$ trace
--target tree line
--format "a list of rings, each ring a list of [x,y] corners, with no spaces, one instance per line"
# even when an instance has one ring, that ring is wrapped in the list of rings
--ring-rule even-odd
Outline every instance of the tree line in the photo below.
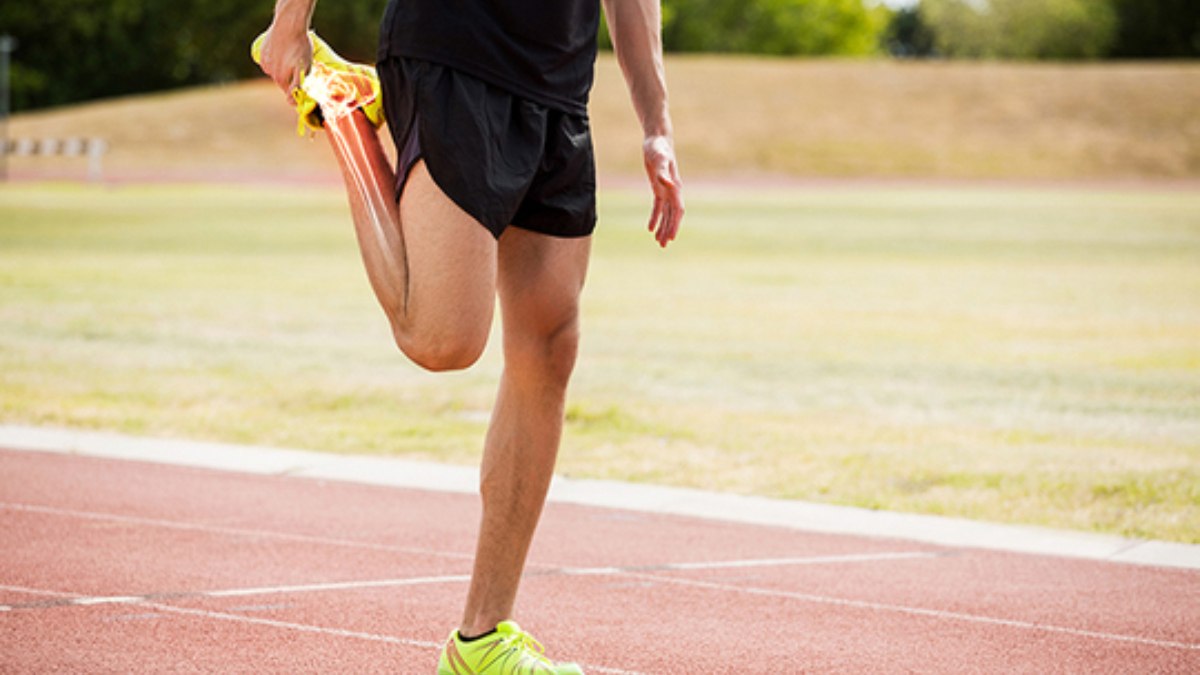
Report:
[[[1139,58],[1194,58],[1200,55],[1200,3],[1196,0],[921,0],[916,6],[893,13],[882,42],[890,53],[902,56],[938,56],[955,58],[1050,59]]]
[[[888,53],[908,57],[987,58],[1128,58],[1200,56],[1200,3],[1196,0],[922,0],[914,7],[894,12],[874,0],[663,0],[663,40],[670,52],[708,52],[811,56],[866,56]],[[246,78],[258,73],[248,57],[248,42],[270,22],[273,3],[267,0],[16,0],[0,3],[0,31],[18,38],[11,75],[13,109],[23,110],[91,99]],[[339,0],[318,3],[314,24],[346,57],[373,61],[379,20],[387,0]]]

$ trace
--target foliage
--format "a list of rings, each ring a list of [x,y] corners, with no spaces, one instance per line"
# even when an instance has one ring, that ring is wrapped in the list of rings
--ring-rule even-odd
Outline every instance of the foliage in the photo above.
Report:
[[[257,72],[247,53],[250,40],[269,24],[273,5],[265,0],[249,3],[238,0],[39,0],[35,2],[7,2],[0,4],[0,30],[17,38],[19,47],[13,55],[12,90],[14,109],[20,110],[104,97],[248,77]],[[359,58],[372,58],[380,13],[385,0],[356,0],[352,2],[328,2],[318,8],[316,22],[340,44],[353,45],[347,52]]]
[[[730,52],[784,55],[862,55],[877,52],[880,33],[886,22],[886,11],[868,7],[860,0],[663,0],[663,31],[664,47],[669,51],[696,52]]]
[[[919,6],[901,8],[893,14],[883,35],[883,43],[888,53],[898,57],[923,57],[935,54],[933,31],[924,20]]]
[[[730,52],[787,55],[862,55],[877,52],[882,45],[896,55],[938,54],[951,57],[1046,58],[1147,57],[1200,57],[1200,3],[1195,0],[923,0],[917,8],[893,12],[870,0],[663,0],[663,44],[669,52]],[[247,44],[269,23],[273,4],[267,0],[20,0],[0,3],[0,32],[13,35],[20,42],[12,64],[12,103],[15,110],[255,76],[257,70],[247,57]],[[342,0],[319,2],[314,23],[350,59],[373,60],[379,20],[387,0]],[[601,44],[608,44],[606,28],[601,29]]]
[[[0,3],[0,30],[14,35],[20,42],[13,69],[13,105],[20,110],[111,96],[250,77],[257,72],[247,55],[247,45],[270,21],[273,4],[265,0],[249,3],[237,0],[40,0]],[[887,11],[864,6],[863,0],[664,0],[665,36],[668,51],[714,51],[783,54],[866,54],[875,51]],[[318,3],[314,24],[345,55],[356,60],[374,60],[380,18],[387,0],[342,0]]]
[[[1098,58],[1107,54],[1116,37],[1118,16],[1110,0],[922,0],[920,14],[933,30],[935,46],[940,53],[948,57],[1055,59]]]
[[[1195,0],[1113,0],[1120,21],[1113,55],[1121,57],[1200,57],[1200,3]]]

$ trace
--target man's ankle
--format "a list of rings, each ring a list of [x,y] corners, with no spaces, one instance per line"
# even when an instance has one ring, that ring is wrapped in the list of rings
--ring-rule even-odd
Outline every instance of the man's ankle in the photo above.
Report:
[[[461,629],[458,632],[458,637],[460,641],[469,643],[484,638],[497,632],[497,628],[494,627],[480,633],[469,633]]]

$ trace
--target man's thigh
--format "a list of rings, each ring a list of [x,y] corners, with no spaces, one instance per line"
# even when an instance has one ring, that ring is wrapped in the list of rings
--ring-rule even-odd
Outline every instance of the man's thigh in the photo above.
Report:
[[[429,338],[443,337],[452,341],[485,342],[490,329],[495,301],[497,270],[497,242],[491,233],[444,194],[430,176],[423,161],[412,168],[401,195],[399,213],[403,228],[409,277],[409,317]]]
[[[505,350],[510,358],[527,349],[538,351],[560,347],[574,349],[573,340],[577,332],[579,301],[590,257],[591,237],[561,238],[510,226],[499,240],[498,288],[504,323]]]

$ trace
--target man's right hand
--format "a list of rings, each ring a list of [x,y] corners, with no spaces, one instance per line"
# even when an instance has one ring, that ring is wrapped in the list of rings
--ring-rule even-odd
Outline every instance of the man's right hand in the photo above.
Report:
[[[649,223],[649,228],[659,245],[664,248],[677,236],[685,210],[682,192],[682,183],[679,173],[672,142],[669,136],[658,135],[647,138],[643,144],[644,163],[654,198],[654,203]]]
[[[306,30],[284,30],[277,24],[272,24],[262,45],[260,67],[286,94],[289,104],[293,103],[292,92],[300,86],[303,74],[307,72],[312,62],[312,47]]]

